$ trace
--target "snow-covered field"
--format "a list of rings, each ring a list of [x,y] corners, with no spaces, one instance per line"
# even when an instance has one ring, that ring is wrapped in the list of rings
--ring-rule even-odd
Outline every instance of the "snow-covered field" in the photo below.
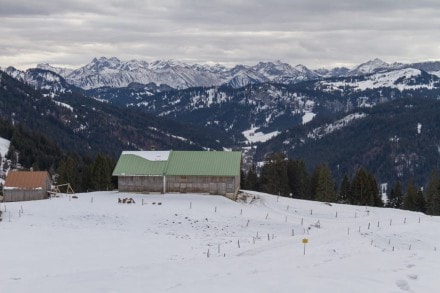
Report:
[[[398,210],[321,203],[296,200],[253,192],[246,202],[234,202],[220,196],[185,194],[161,194],[136,195],[114,192],[97,192],[78,195],[79,199],[71,199],[67,196],[41,201],[9,203],[0,203],[0,209],[4,211],[0,229],[0,292],[239,292],[440,292],[440,218]],[[133,197],[137,204],[117,204],[117,198]],[[309,239],[304,256],[302,239]]]

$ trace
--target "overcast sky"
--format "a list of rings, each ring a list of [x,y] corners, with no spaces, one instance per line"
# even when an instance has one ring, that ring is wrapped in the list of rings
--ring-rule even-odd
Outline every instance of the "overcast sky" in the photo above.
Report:
[[[377,57],[389,62],[411,62],[431,60],[440,60],[440,0],[263,0],[259,1],[241,0],[92,0],[0,0],[0,67],[11,65],[22,69],[34,66],[39,63],[77,67],[90,62],[93,57],[117,57],[122,60],[140,59],[147,61],[162,59],[175,59],[190,63],[219,63],[229,66],[236,64],[254,64],[260,61],[280,60],[292,65],[301,64],[311,68],[343,66],[352,66]]]

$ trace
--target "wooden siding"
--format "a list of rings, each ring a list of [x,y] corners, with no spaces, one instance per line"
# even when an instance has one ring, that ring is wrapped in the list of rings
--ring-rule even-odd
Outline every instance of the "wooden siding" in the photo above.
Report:
[[[189,193],[202,193],[224,195],[234,200],[239,187],[240,181],[240,176],[166,176],[165,181],[166,192]],[[118,188],[120,192],[163,192],[163,176],[118,176]]]
[[[163,176],[118,176],[118,190],[121,192],[163,192]]]
[[[26,201],[33,200],[38,200],[47,199],[48,197],[48,191],[49,191],[51,187],[51,183],[49,178],[47,178],[45,182],[45,186],[42,187],[44,188],[38,189],[22,189],[18,188],[10,189],[4,189],[3,192],[4,197],[3,200],[5,202]]]
[[[166,176],[166,192],[197,193],[207,193],[212,194],[225,195],[228,193],[235,193],[237,182],[236,177],[222,176]]]
[[[41,190],[43,189],[37,190],[15,189],[7,189],[9,190],[4,190],[4,202],[26,201],[47,199],[48,195],[47,190]]]

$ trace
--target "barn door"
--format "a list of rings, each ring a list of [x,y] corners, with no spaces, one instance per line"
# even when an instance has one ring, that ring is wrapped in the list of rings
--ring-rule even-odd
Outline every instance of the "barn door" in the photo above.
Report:
[[[212,194],[216,194],[217,192],[217,184],[215,183],[210,183],[210,188],[209,193]]]
[[[226,183],[219,183],[219,194],[221,195],[225,195],[226,193]]]

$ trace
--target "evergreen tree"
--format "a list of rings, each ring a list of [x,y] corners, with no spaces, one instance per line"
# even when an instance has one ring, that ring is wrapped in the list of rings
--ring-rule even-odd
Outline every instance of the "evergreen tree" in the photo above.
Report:
[[[246,187],[246,175],[242,168],[240,168],[240,187],[241,189],[245,189]]]
[[[317,167],[317,182],[314,198],[319,201],[328,202],[336,202],[337,197],[335,187],[334,181],[329,167],[326,163],[322,165]]]
[[[411,181],[410,181],[407,188],[406,196],[404,197],[403,206],[404,209],[413,211],[417,211],[417,190],[413,182]]]
[[[431,174],[430,179],[428,183],[428,185],[426,189],[426,210],[428,214],[433,215],[434,215],[435,203],[435,198],[439,196],[438,195],[440,185],[440,181],[437,170],[435,169],[434,169]]]
[[[287,173],[288,181],[291,193],[294,198],[310,199],[310,181],[306,166],[303,160],[289,160],[287,163]]]
[[[245,189],[257,191],[259,190],[258,176],[257,175],[256,166],[253,164],[249,169],[246,176],[245,183]]]
[[[439,184],[437,189],[437,193],[435,195],[432,200],[432,215],[440,215],[440,184]]]
[[[112,189],[111,174],[113,169],[111,165],[110,159],[107,158],[100,154],[99,153],[90,167],[89,166],[90,178],[90,182],[89,187],[93,190],[105,190]]]
[[[401,207],[402,209],[403,201],[403,195],[401,187],[400,181],[397,181],[394,187],[392,188],[388,198],[387,207],[400,209]]]
[[[368,176],[368,186],[369,201],[367,204],[372,206],[381,207],[383,206],[383,202],[379,192],[379,190],[377,182],[373,173],[369,173]]]
[[[266,157],[264,165],[261,172],[261,179],[262,191],[268,193],[275,194],[279,194],[283,196],[287,196],[290,192],[289,188],[286,168],[285,157],[283,153],[272,153]]]
[[[351,191],[351,186],[350,181],[347,175],[345,174],[342,181],[339,193],[338,200],[339,203],[343,203],[346,204],[351,202],[351,196],[352,198]]]
[[[420,188],[417,193],[415,204],[416,204],[416,210],[425,213],[426,211],[426,203],[424,195],[422,190]]]
[[[58,172],[59,176],[57,180],[57,184],[63,184],[70,183],[73,189],[79,191],[77,190],[81,190],[81,180],[78,175],[78,169],[77,171],[78,164],[77,160],[73,155],[69,154],[65,159],[60,162],[59,170]]]
[[[364,169],[361,166],[357,172],[352,182],[352,199],[351,204],[362,205],[366,205],[369,201],[370,197],[369,192],[369,184],[368,176]]]

